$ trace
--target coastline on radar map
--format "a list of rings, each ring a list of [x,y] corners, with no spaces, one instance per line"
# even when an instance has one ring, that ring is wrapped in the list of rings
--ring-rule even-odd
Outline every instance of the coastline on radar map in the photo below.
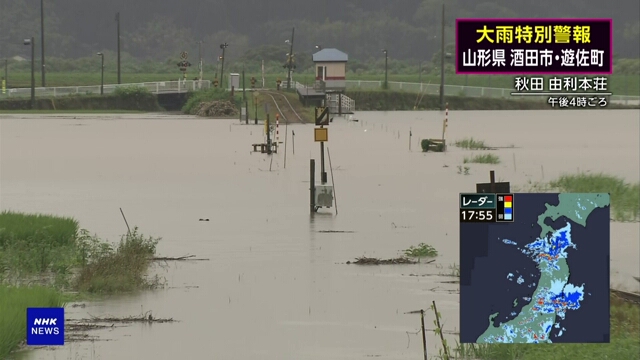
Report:
[[[513,194],[514,222],[460,223],[460,339],[462,343],[609,343],[609,259],[610,195],[605,193],[568,193],[546,194]]]

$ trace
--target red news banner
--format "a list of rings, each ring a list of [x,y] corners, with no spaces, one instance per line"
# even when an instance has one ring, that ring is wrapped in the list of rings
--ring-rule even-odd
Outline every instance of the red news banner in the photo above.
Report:
[[[607,75],[613,73],[612,19],[456,19],[456,74],[487,74],[540,75],[544,74],[585,75]]]

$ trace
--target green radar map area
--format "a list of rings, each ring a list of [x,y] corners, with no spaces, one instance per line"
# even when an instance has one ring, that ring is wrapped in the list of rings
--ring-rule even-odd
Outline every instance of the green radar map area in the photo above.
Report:
[[[477,222],[460,222],[460,229],[460,338],[462,343],[610,343],[609,303],[610,195],[605,193],[589,193],[529,194],[513,194],[509,217],[513,221]]]

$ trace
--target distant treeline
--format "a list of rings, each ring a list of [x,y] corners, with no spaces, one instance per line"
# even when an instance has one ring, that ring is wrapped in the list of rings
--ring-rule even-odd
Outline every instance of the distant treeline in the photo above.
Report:
[[[283,68],[284,60],[277,60],[278,49],[273,46],[263,46],[258,48],[250,49],[239,57],[225,61],[225,73],[232,72],[241,72],[243,68],[249,74],[260,74],[262,62],[264,60],[266,74],[286,73]],[[133,74],[160,74],[171,73],[180,74],[177,65],[178,60],[171,58],[161,61],[148,59],[144,60],[132,57],[125,52],[121,62],[122,73]],[[69,59],[54,57],[48,58],[46,64],[48,72],[53,73],[61,72],[92,73],[100,73],[100,58],[92,56],[73,59]],[[418,74],[422,72],[423,76],[440,75],[440,66],[439,53],[430,61],[400,60],[394,59],[388,60],[388,74]],[[369,75],[383,74],[385,69],[384,59],[372,59],[365,61],[350,59],[347,66],[348,74]],[[640,75],[640,59],[614,59],[614,75]],[[296,66],[295,73],[314,74],[310,53],[301,53],[296,54]],[[10,60],[8,68],[10,76],[13,72],[25,73],[30,71],[30,61],[22,61]],[[112,52],[105,52],[105,72],[113,73],[117,68],[116,55]],[[210,78],[212,73],[220,73],[220,64],[216,62],[210,63],[204,62],[203,70]],[[446,59],[445,74],[455,74],[455,67],[452,59]],[[190,79],[198,75],[197,60],[194,59],[188,71]],[[36,69],[39,69],[40,59],[36,59]]]
[[[191,59],[197,58],[199,51],[198,41],[202,41],[202,53],[207,63],[214,62],[221,53],[219,45],[226,41],[229,45],[226,55],[228,60],[238,59],[249,50],[265,45],[274,45],[282,62],[289,48],[285,41],[291,37],[291,30],[295,25],[294,53],[311,53],[317,45],[339,48],[355,60],[364,61],[383,58],[381,49],[388,48],[390,60],[430,60],[440,49],[442,0],[411,0],[393,1],[371,0],[318,0],[313,2],[289,0],[182,0],[178,2],[165,0],[115,0],[109,1],[57,0],[45,2],[46,56],[72,58],[95,56],[96,51],[116,50],[116,12],[120,12],[122,49],[135,58],[163,61],[169,58],[176,60],[181,51],[189,51]],[[636,0],[617,0],[614,7],[611,2],[596,0],[541,0],[537,1],[479,0],[447,0],[445,9],[446,43],[453,44],[455,19],[467,17],[488,18],[613,18],[615,53],[622,58],[636,58],[640,56],[640,2]],[[0,4],[0,58],[29,57],[29,47],[23,45],[23,39],[34,35],[36,42],[37,58],[40,52],[40,0],[2,0]]]

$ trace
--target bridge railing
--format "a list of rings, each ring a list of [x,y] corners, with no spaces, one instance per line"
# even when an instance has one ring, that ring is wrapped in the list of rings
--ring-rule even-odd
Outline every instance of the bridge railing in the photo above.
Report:
[[[155,94],[166,93],[182,93],[202,89],[207,89],[211,87],[211,81],[207,80],[197,81],[199,80],[186,80],[182,81],[147,82],[139,83],[115,84],[105,84],[103,90],[104,94],[113,93],[117,88],[142,87]],[[94,85],[90,86],[54,87],[35,87],[35,97],[53,97],[73,95],[99,95],[101,91],[101,85]],[[0,97],[31,97],[31,88],[14,88],[12,89],[7,89],[5,94],[0,93]]]
[[[149,82],[121,84],[104,84],[104,94],[113,93],[117,87],[143,87],[155,94],[166,93],[181,93],[201,89],[211,88],[211,80],[184,80],[180,81]],[[486,97],[493,98],[508,98],[513,89],[454,85],[444,85],[444,95],[451,96]],[[82,95],[95,94],[100,94],[100,85],[90,86],[54,87],[35,87],[35,97],[53,97],[73,95],[78,94]],[[391,90],[398,90],[436,95],[440,92],[440,84],[424,83],[398,82],[389,81],[388,85]],[[377,89],[382,87],[384,81],[346,80],[346,88]],[[0,92],[0,98],[7,98],[30,97],[31,88],[8,88],[5,93]],[[640,97],[627,95],[611,95],[609,101],[613,103],[631,105],[640,105]],[[292,88],[305,88],[304,84],[292,80]],[[529,97],[535,100],[540,98],[534,97]],[[286,83],[282,84],[286,87]]]
[[[485,97],[492,98],[508,98],[515,89],[453,85],[444,85],[444,95],[449,96]],[[397,82],[389,81],[388,84],[390,90],[398,90],[436,95],[440,93],[440,84],[426,83]],[[346,87],[351,89],[355,88],[364,89],[381,89],[384,81],[346,80]],[[616,104],[633,105],[640,105],[640,96],[618,95],[611,95],[609,101]],[[527,97],[528,100],[538,100],[545,97]]]

